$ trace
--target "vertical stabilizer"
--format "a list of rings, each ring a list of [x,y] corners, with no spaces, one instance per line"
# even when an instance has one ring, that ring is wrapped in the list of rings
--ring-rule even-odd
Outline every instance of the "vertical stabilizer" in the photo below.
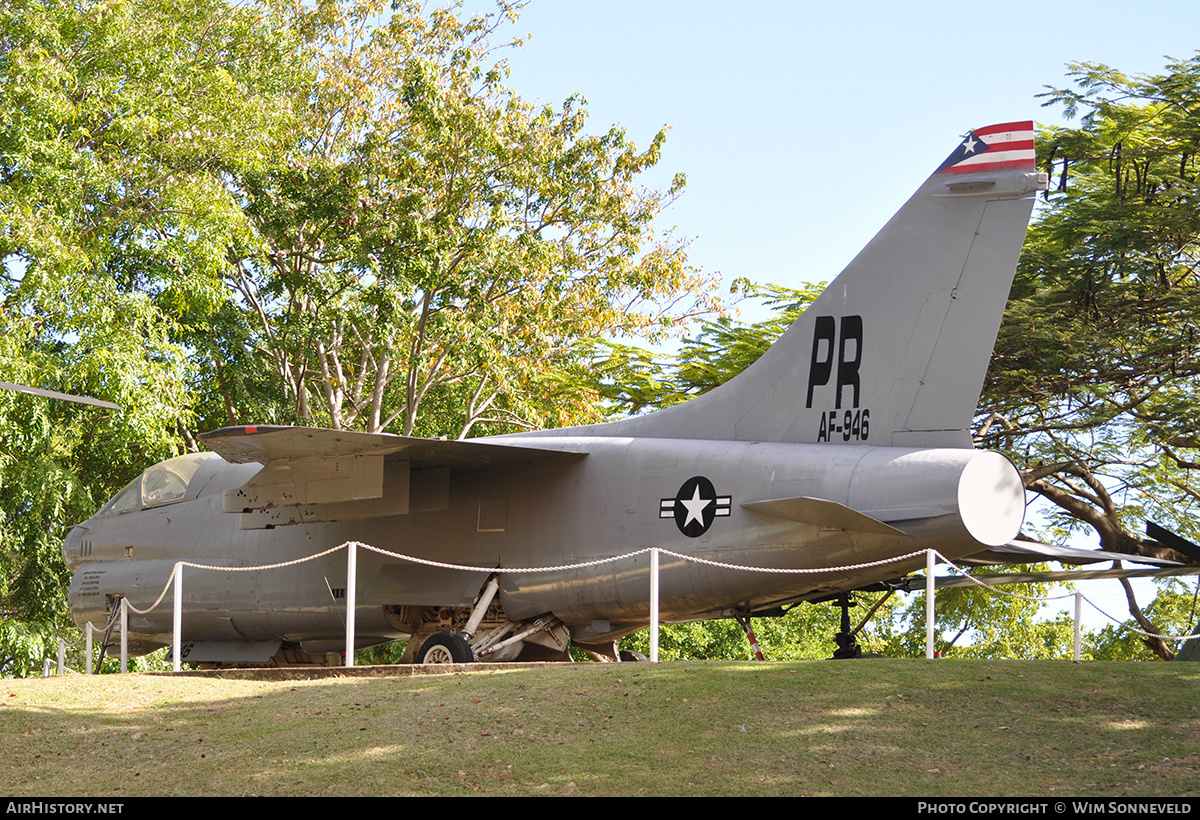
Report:
[[[1034,193],[1046,188],[1046,175],[1035,173],[1033,122],[999,124],[969,132],[953,152],[814,303],[754,365],[722,387],[676,407],[612,424],[573,429],[570,434],[936,447],[971,447],[970,427],[1032,209]]]

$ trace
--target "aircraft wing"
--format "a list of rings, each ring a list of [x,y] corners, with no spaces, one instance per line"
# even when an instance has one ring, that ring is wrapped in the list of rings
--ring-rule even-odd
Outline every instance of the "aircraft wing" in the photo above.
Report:
[[[1054,561],[1064,564],[1087,564],[1108,561],[1124,561],[1132,563],[1166,567],[1182,566],[1179,562],[1145,556],[1093,549],[1080,549],[1023,540],[1014,540],[962,559],[960,563],[978,566],[1000,564],[1021,564],[1042,561]]]
[[[561,446],[531,446],[525,442],[510,444],[466,440],[458,441],[410,437],[381,433],[373,434],[317,428],[285,426],[240,426],[223,428],[198,435],[208,447],[228,461],[235,463],[258,462],[264,464],[280,460],[375,456],[387,456],[410,461],[415,468],[432,467],[483,468],[508,466],[556,458],[578,458],[586,453]]]
[[[448,501],[449,473],[501,468],[549,460],[577,460],[587,453],[561,445],[552,448],[527,444],[441,440],[302,427],[266,426],[227,427],[199,435],[202,441],[230,463],[258,462],[266,466],[243,486],[225,492],[224,511],[243,514],[242,528],[261,528],[300,523],[353,520],[444,508]]]

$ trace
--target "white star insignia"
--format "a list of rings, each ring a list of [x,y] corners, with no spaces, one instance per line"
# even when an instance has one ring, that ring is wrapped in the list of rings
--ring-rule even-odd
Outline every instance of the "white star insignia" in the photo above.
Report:
[[[968,153],[974,153],[975,147],[978,143],[973,137],[974,136],[969,135],[962,145],[962,148]]]
[[[703,526],[702,512],[709,505],[713,503],[715,499],[703,499],[700,495],[699,486],[696,485],[692,499],[679,499],[679,503],[683,504],[688,511],[683,526],[688,526],[693,520],[698,522]]]

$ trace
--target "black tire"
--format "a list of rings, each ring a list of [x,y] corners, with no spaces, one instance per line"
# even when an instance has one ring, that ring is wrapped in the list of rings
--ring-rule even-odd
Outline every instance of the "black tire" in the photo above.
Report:
[[[647,656],[640,652],[628,650],[620,650],[619,657],[621,662],[649,662]]]
[[[442,632],[434,635],[425,641],[417,655],[416,663],[424,664],[470,663],[474,661],[473,653],[467,641],[460,636],[450,633]]]

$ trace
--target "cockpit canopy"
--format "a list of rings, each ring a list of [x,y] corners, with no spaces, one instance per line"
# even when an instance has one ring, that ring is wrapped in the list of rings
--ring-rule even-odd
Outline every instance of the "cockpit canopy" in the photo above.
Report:
[[[170,459],[152,466],[131,482],[99,511],[99,515],[118,513],[163,505],[182,500],[188,495],[188,488],[199,469],[211,458],[218,458],[214,453],[190,453]]]

